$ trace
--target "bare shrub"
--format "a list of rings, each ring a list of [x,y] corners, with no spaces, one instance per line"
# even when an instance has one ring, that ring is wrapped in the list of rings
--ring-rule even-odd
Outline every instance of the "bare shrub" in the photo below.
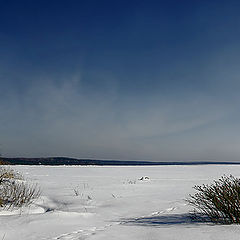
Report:
[[[0,167],[0,183],[5,179],[10,179],[23,180],[23,176],[18,172],[13,170],[13,169],[10,168]]]
[[[1,168],[0,171],[0,206],[4,208],[5,209],[10,209],[16,207],[20,207],[28,205],[32,203],[32,201],[40,196],[40,188],[35,184],[29,184],[24,181],[22,175],[15,171],[11,169]]]
[[[131,184],[129,185],[133,184],[136,184],[136,180],[132,180],[128,179],[122,183],[125,184]]]
[[[79,196],[80,194],[80,192],[78,188],[76,187],[73,189],[75,196]]]
[[[78,188],[80,187],[76,187],[72,190],[74,191],[74,195],[77,196],[78,196],[82,199],[89,200],[87,201],[92,200],[92,197],[88,194],[82,190],[82,191]],[[85,184],[84,186],[84,191],[85,189]]]
[[[213,182],[212,184],[208,185],[203,184],[202,186],[197,185],[193,187],[197,192],[193,195],[191,195],[187,200],[188,203],[194,207],[194,217],[202,216],[206,217],[211,221],[215,223],[230,224],[235,223],[240,224],[240,179],[235,177],[231,175],[227,176],[223,175],[219,180]]]

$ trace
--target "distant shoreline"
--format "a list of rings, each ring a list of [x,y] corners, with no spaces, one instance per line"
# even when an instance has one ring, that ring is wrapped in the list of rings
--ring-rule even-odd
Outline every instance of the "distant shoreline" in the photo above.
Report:
[[[106,160],[86,159],[82,159],[63,157],[57,157],[35,158],[3,158],[2,156],[1,160],[8,164],[15,165],[51,165],[55,166],[62,165],[82,165],[109,166],[148,166],[171,165],[220,165],[240,165],[240,161],[234,161],[236,162],[228,161],[173,161],[161,161],[157,162],[149,161],[139,161],[133,160],[135,161],[119,160]]]

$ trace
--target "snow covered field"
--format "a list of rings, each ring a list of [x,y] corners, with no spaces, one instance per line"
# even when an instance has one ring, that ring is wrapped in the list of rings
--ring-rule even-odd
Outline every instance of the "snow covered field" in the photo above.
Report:
[[[200,166],[152,166],[130,167],[56,166],[13,166],[31,181],[38,183],[42,190],[42,197],[30,207],[13,212],[1,211],[0,216],[0,240],[51,240],[55,239],[66,240],[78,239],[107,240],[145,239],[150,240],[160,239],[165,240],[199,240],[236,240],[240,240],[240,225],[223,226],[204,223],[192,223],[187,214],[190,209],[184,200],[193,191],[192,187],[196,184],[210,183],[224,174],[232,174],[236,177],[240,177],[240,166],[234,165],[204,165]],[[151,180],[137,180],[147,175]]]

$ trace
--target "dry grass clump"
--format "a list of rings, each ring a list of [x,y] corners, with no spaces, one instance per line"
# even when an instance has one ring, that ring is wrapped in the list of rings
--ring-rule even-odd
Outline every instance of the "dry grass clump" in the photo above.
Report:
[[[4,167],[0,167],[0,183],[5,179],[12,179],[19,180],[23,180],[23,176],[18,172],[13,170],[14,169]]]
[[[223,176],[218,180],[209,185],[195,186],[194,188],[197,192],[193,195],[190,195],[189,199],[187,199],[188,203],[194,207],[194,217],[202,216],[207,217],[211,221],[215,223],[228,224],[236,223],[239,224],[240,222],[240,179],[231,175],[229,176]]]
[[[24,181],[22,175],[15,171],[9,168],[0,168],[0,206],[5,209],[11,209],[15,207],[19,208],[20,207],[28,205],[32,203],[34,199],[37,199],[40,195],[40,190],[38,186],[36,185],[29,184]]]

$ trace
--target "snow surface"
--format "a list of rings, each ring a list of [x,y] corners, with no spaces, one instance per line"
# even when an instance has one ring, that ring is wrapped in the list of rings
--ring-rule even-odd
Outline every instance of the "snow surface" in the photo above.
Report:
[[[73,166],[14,166],[14,169],[19,170],[30,181],[38,183],[42,190],[42,197],[30,207],[12,211],[0,211],[0,239],[9,240],[58,240],[86,239],[97,240],[113,240],[140,239],[153,240],[157,239],[168,240],[193,240],[216,240],[240,240],[240,225],[215,225],[208,223],[200,223],[192,222],[187,214],[191,208],[184,202],[189,193],[194,193],[192,187],[197,184],[210,183],[224,174],[240,177],[240,166],[234,165],[200,165],[196,166],[149,166],[125,167]]]

